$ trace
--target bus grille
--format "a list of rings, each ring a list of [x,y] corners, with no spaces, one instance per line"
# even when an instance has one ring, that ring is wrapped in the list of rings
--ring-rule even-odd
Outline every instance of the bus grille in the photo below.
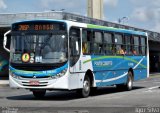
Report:
[[[24,86],[37,87],[41,87],[49,85],[48,84],[48,82],[39,82],[39,84],[38,85],[34,85],[30,84],[29,80],[28,82],[24,81],[26,82],[22,82],[23,87]]]

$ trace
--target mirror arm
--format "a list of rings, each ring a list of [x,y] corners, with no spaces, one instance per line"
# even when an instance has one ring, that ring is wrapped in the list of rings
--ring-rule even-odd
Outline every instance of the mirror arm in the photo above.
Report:
[[[10,51],[7,47],[6,49],[7,41],[7,36],[10,32],[11,34],[11,30],[7,31],[4,35],[3,46],[3,47],[7,52],[11,52]]]

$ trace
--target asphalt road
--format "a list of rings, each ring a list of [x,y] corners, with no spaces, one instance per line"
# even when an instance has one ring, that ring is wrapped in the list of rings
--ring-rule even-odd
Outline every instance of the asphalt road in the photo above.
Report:
[[[41,99],[35,99],[31,92],[27,90],[21,89],[11,89],[8,87],[0,87],[0,112],[5,113],[153,113],[159,113],[160,111],[160,75],[153,77],[143,80],[135,82],[134,83],[134,87],[132,91],[128,91],[118,90],[114,87],[99,88],[95,94],[87,98],[79,98],[76,93],[75,91],[57,91],[47,92],[45,98]]]

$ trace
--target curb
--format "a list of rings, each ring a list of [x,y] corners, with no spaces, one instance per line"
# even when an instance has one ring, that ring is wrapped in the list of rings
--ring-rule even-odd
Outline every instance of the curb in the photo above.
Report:
[[[160,77],[160,73],[155,73],[157,74],[149,74],[149,78],[155,78]]]
[[[160,77],[160,73],[151,73],[148,75],[153,76],[159,75]]]
[[[9,85],[9,80],[0,80],[0,87],[8,87]]]
[[[9,84],[0,84],[0,88],[5,87],[9,87]]]

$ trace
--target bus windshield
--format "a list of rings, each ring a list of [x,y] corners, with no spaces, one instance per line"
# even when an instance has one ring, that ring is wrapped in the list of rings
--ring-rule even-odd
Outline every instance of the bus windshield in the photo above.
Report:
[[[49,34],[41,35],[37,34],[23,35],[14,35],[12,36],[11,45],[11,62],[14,63],[59,63],[66,62],[67,60],[67,35],[62,33],[63,34],[57,33],[59,34]]]

